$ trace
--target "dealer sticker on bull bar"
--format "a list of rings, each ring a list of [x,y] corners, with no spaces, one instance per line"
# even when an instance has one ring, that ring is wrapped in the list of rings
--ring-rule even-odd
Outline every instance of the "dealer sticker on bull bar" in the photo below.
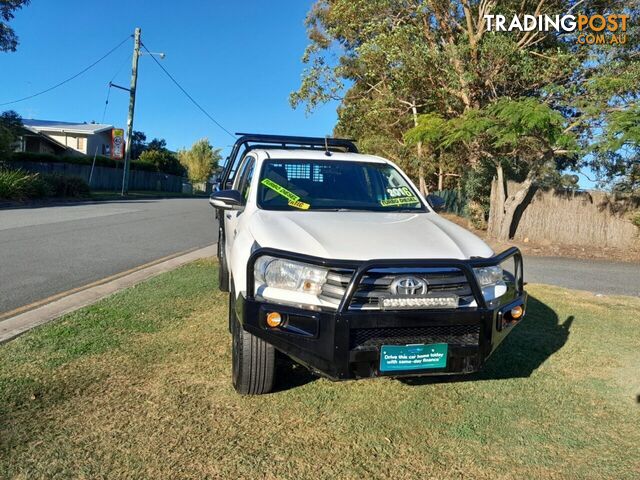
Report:
[[[448,344],[444,343],[437,344],[415,345],[382,345],[380,353],[380,372],[386,372],[429,369],[445,368],[447,364]]]

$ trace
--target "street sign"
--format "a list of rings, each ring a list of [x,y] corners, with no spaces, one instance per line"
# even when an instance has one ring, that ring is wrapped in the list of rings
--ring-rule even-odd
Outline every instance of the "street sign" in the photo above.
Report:
[[[111,157],[114,159],[124,159],[124,129],[115,129],[115,127],[112,131],[112,140]]]

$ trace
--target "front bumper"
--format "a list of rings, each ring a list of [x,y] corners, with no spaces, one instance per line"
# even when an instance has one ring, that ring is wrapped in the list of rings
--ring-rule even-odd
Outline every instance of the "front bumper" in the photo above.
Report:
[[[325,260],[262,249],[254,253],[249,261],[247,295],[237,297],[236,310],[245,330],[273,345],[277,349],[317,373],[333,380],[341,380],[380,376],[414,376],[470,373],[480,370],[487,359],[519,321],[507,321],[511,308],[520,305],[526,310],[527,293],[523,291],[521,254],[516,248],[490,259],[480,259],[465,261],[428,261],[420,260],[402,261],[403,265],[453,264],[465,273],[476,298],[477,307],[452,309],[354,311],[347,307],[354,288],[350,288],[338,311],[323,310],[315,311],[272,303],[253,297],[253,264],[258,256],[266,254],[321,264]],[[386,372],[380,371],[380,352],[382,345],[434,344],[443,342],[448,345],[446,367]],[[515,285],[497,302],[485,302],[471,269],[476,266],[495,265],[512,256],[516,259]],[[367,270],[387,261],[374,261],[358,264],[351,282],[355,286]],[[267,326],[266,319],[269,312],[278,312],[283,318],[281,325],[275,328]]]

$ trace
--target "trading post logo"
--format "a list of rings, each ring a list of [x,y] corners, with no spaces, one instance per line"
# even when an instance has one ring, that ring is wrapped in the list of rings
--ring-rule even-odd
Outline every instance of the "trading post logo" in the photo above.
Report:
[[[486,22],[487,31],[522,31],[526,32],[533,31],[545,32],[554,31],[565,33],[577,32],[576,43],[581,44],[627,44],[627,31],[629,15],[624,14],[592,15],[574,14],[558,15],[515,15],[510,19],[503,15],[494,15],[488,14],[483,16]]]

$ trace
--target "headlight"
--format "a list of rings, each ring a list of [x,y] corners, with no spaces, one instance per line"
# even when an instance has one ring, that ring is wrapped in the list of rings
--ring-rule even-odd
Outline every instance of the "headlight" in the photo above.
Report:
[[[326,281],[328,270],[324,268],[299,262],[267,256],[262,256],[255,261],[254,270],[254,274],[256,286],[263,285],[270,287],[316,295],[320,293],[322,287]]]
[[[507,291],[507,287],[504,281],[504,274],[502,266],[489,266],[485,267],[474,268],[474,273],[481,289],[484,297],[487,302],[490,302],[505,294]]]
[[[474,272],[480,286],[481,287],[490,286],[502,281],[503,277],[503,270],[501,266],[491,266],[487,267],[474,268]]]

